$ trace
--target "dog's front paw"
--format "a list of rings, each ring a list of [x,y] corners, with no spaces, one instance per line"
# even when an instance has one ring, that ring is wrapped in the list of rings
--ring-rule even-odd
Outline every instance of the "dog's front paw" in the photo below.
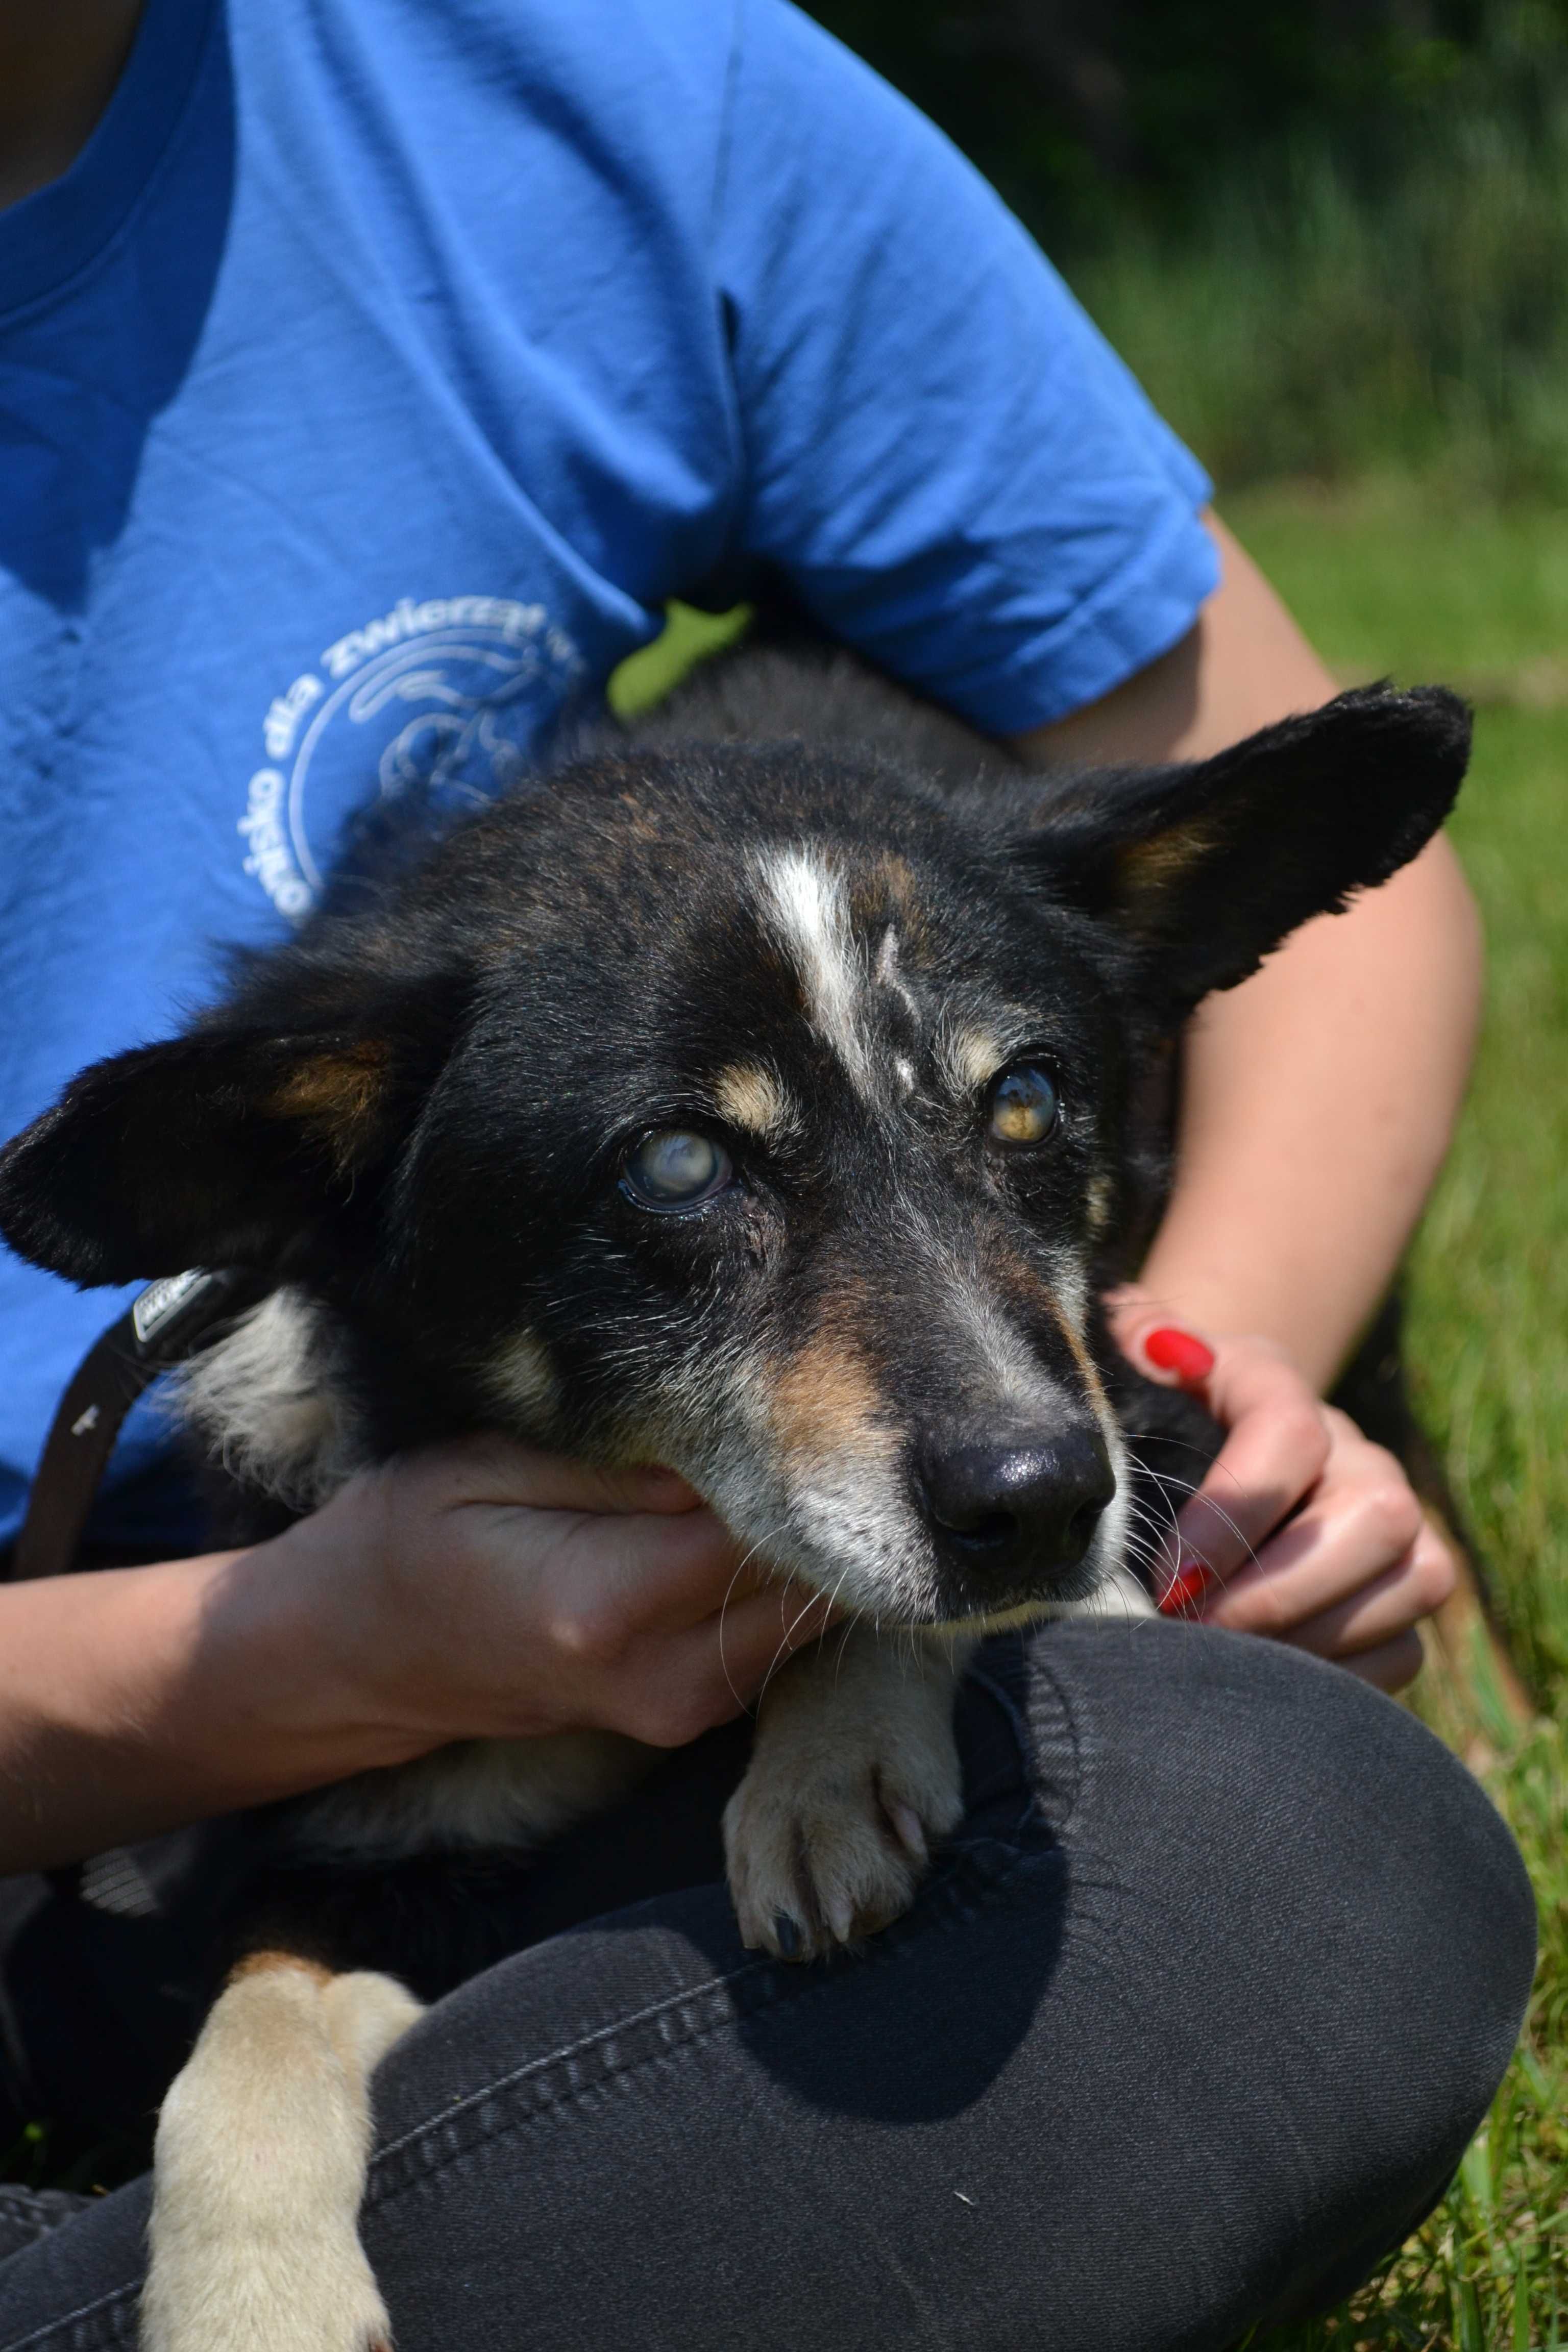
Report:
[[[924,1711],[913,1719],[885,1718],[822,1726],[784,1727],[760,1744],[750,1769],[725,1811],[724,1832],[729,1880],[744,1944],[787,1959],[807,1960],[880,1930],[910,1907],[933,1842],[952,1833],[962,1815],[961,1769],[949,1720],[932,1724]]]

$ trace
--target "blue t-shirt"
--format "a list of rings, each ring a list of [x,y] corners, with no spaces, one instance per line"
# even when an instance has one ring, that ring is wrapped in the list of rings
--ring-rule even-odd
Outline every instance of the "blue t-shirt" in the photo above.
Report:
[[[1100,695],[1183,635],[1217,574],[1197,513],[1209,487],[1011,215],[935,130],[785,0],[151,0],[104,120],[69,173],[0,216],[0,1136],[26,1123],[84,1062],[160,1035],[213,989],[216,945],[280,937],[309,908],[351,813],[418,776],[460,800],[494,792],[658,625],[667,597],[738,594],[759,566],[776,571],[831,631],[994,733],[1025,730]],[[0,1255],[0,1540],[17,1525],[26,1480],[70,1368],[121,1301],[68,1286]],[[145,1413],[122,1446],[99,1529],[128,1541],[174,1538]]]

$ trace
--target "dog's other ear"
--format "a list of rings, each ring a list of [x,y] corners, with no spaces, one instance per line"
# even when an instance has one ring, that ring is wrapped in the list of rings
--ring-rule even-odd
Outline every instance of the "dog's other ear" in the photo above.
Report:
[[[389,1149],[406,1115],[407,1082],[389,1046],[372,1037],[327,1032],[291,1036],[215,1028],[92,1065],[70,1083],[56,1106],[0,1151],[0,1233],[19,1255],[84,1286],[148,1278],[195,1265],[281,1267],[291,1250],[352,1193],[356,1178]]]
[[[1206,993],[1243,981],[1296,928],[1315,915],[1342,909],[1352,892],[1381,883],[1415,856],[1436,831],[1452,804],[1467,767],[1471,727],[1465,704],[1441,687],[1396,693],[1385,685],[1346,692],[1318,711],[1281,721],[1202,763],[1079,775],[1047,793],[1017,855],[1059,898],[1115,926],[1137,954],[1142,992],[1179,1020]]]

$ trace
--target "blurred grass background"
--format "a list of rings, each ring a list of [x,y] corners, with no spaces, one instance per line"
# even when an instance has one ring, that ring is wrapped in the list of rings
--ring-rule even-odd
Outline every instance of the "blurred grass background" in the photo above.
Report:
[[[1568,496],[1568,0],[816,0],[815,12],[942,122],[1012,201],[1115,343],[1226,489],[1297,474],[1340,480],[1394,461],[1490,497]]]
[[[1453,681],[1478,705],[1477,754],[1454,831],[1486,916],[1490,965],[1488,1015],[1470,1102],[1413,1255],[1407,1344],[1419,1404],[1489,1567],[1510,1643],[1542,1711],[1524,1734],[1486,1703],[1425,1675],[1415,1702],[1482,1776],[1521,1838],[1539,1898],[1542,1956],[1530,2021],[1512,2070],[1449,2195],[1382,2278],[1326,2322],[1269,2338],[1269,2351],[1568,2352],[1568,873],[1563,813],[1568,761],[1568,0],[814,0],[816,13],[946,127],[1007,196],[1217,482],[1220,506],[1341,677]],[[697,650],[710,625],[684,615],[672,642],[622,679],[628,702],[650,693],[670,652]]]

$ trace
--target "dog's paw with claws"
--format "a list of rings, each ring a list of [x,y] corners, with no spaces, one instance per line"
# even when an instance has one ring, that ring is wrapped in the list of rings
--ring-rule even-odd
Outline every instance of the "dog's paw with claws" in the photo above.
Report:
[[[725,1810],[724,1832],[729,1880],[744,1944],[785,1959],[807,1961],[875,1933],[909,1909],[934,1844],[955,1830],[962,1814],[962,1776],[952,1725],[952,1674],[910,1672],[903,1662],[857,1676],[858,1691],[812,1679],[815,1662],[802,1659],[789,1671],[795,1679],[764,1712],[751,1768]]]

